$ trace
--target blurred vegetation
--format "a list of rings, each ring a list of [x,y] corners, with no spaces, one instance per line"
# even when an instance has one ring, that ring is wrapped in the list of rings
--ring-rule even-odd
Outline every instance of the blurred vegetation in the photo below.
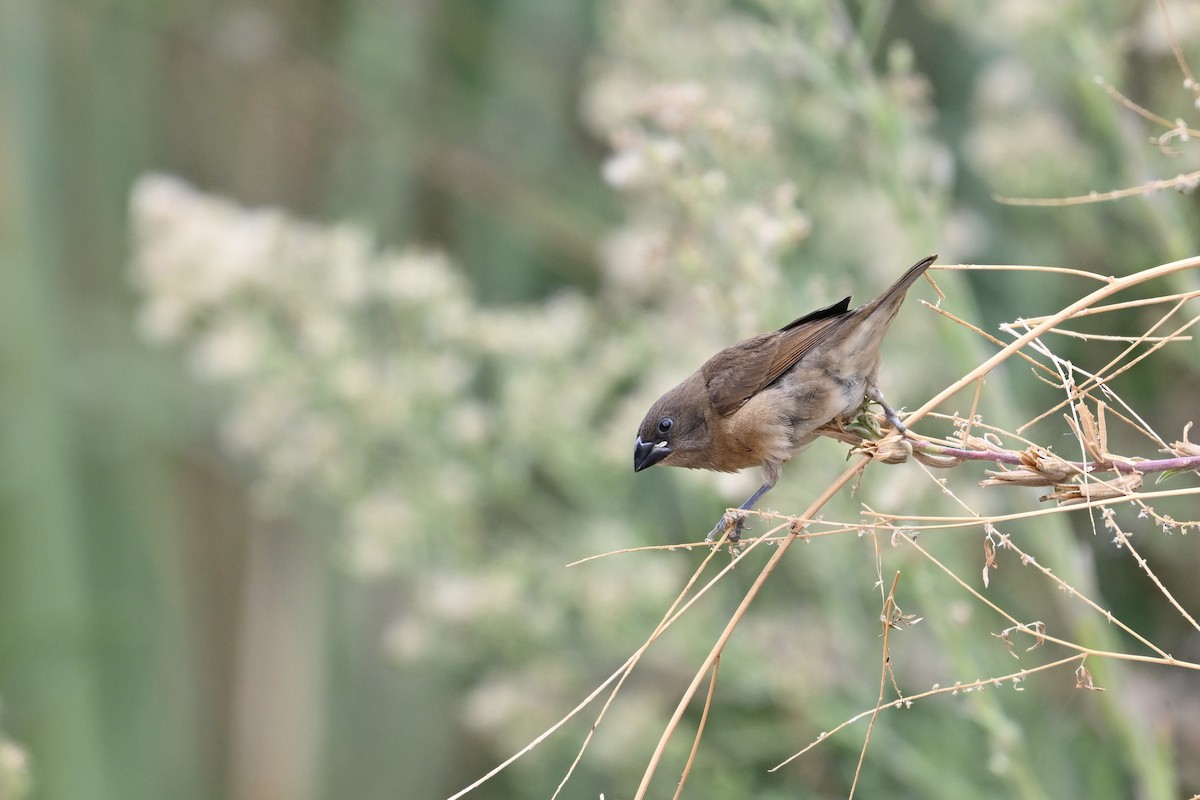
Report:
[[[361,0],[6,0],[0,7],[0,355],[4,475],[0,515],[0,797],[442,798],[474,780],[558,719],[641,644],[703,554],[643,551],[565,568],[564,563],[619,548],[692,541],[758,479],[629,468],[634,425],[651,400],[720,346],[852,293],[860,303],[929,251],[946,263],[1048,264],[1120,275],[1197,253],[1196,198],[1167,191],[1117,203],[1054,208],[1003,206],[992,195],[1053,197],[1132,186],[1196,169],[1196,153],[1151,146],[1156,130],[1097,87],[1096,76],[1169,120],[1196,118],[1156,2],[784,2]],[[928,701],[878,721],[858,789],[861,797],[1171,797],[1200,792],[1200,682],[1190,673],[1090,659],[1101,694],[1077,690],[1069,673],[1033,675],[1020,686]],[[876,554],[870,537],[838,536],[794,548],[732,640],[689,791],[696,797],[835,797],[847,794],[863,740],[854,726],[776,774],[765,770],[876,700],[879,656]],[[564,797],[630,797],[676,701],[765,557],[755,554],[649,652],[591,744]],[[1051,661],[1036,651],[1015,662],[991,634],[1003,626],[929,565],[900,550],[883,554],[882,575],[903,569],[900,604],[926,621],[890,639],[897,678],[911,692]],[[1180,659],[1200,660],[1200,635],[1156,594],[1131,559],[1082,517],[1007,528],[1039,560]],[[919,283],[891,334],[882,379],[892,402],[912,408],[995,350],[919,306],[934,293]],[[937,273],[947,307],[981,327],[1052,312],[1094,287],[1073,278],[1010,272]],[[1168,439],[1196,417],[1199,362],[1195,342],[1169,346],[1114,386]],[[1012,559],[992,575],[988,598],[1099,649],[1134,652],[1133,645]],[[940,489],[913,465],[870,468],[854,496],[840,497],[827,514],[853,520],[860,509],[945,510]],[[588,731],[590,711],[472,796],[550,796]],[[1010,428],[1038,415],[1058,394],[1014,368],[991,377],[979,413]],[[767,505],[796,513],[842,469],[846,447],[822,441],[789,467]],[[1200,608],[1191,539],[1152,533],[1138,545],[1185,608]],[[954,491],[981,512],[1026,509],[1037,495],[974,490],[983,468],[960,468]],[[981,537],[943,533],[921,540],[962,577],[979,574]],[[1180,2],[1170,16],[1186,54],[1200,53],[1200,16]],[[1058,354],[1092,368],[1112,357],[1105,344],[1055,342]],[[1054,418],[1030,434],[1057,445],[1065,428]],[[689,736],[677,734],[667,761],[681,765]],[[1194,520],[1195,509],[1166,502],[1159,510]],[[1113,449],[1150,457],[1132,437]]]

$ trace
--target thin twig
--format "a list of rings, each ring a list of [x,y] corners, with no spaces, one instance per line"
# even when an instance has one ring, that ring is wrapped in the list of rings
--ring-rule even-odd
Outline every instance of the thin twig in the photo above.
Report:
[[[710,547],[710,552],[694,572],[664,615],[659,624],[626,665],[619,679],[613,688],[579,749],[574,760],[553,795],[552,800],[558,796],[578,765],[592,738],[627,679],[644,653],[661,634],[673,624],[713,586],[736,566],[740,560],[765,540],[765,536],[750,540],[738,556],[729,562],[686,602],[682,602],[719,551],[719,547]]]
[[[1005,205],[1035,207],[1060,207],[1091,204],[1130,197],[1141,196],[1171,188],[1192,189],[1200,180],[1200,171],[1177,175],[1173,178],[1151,180],[1139,186],[1101,192],[1094,191],[1084,195],[1056,198],[1023,198],[993,194],[992,198],[997,202]]]
[[[672,734],[695,694],[701,681],[723,649],[748,608],[789,548],[799,537],[795,535],[790,535],[779,541],[775,552],[760,572],[695,675],[691,683],[681,698],[673,715],[662,735],[648,764],[635,796],[635,800],[643,799]],[[861,458],[849,467],[817,498],[802,516],[810,519],[834,496],[862,470],[868,465],[869,459]]]
[[[1128,535],[1118,529],[1117,538],[1118,545],[1126,548],[1139,567],[1151,580],[1159,591],[1185,620],[1200,633],[1200,625],[1192,615],[1188,613],[1150,568],[1147,561],[1134,547]]]
[[[1155,0],[1160,13],[1179,68],[1185,79],[1185,85],[1196,91],[1196,80],[1179,44],[1166,4],[1163,0]]]
[[[1025,334],[1019,337],[989,359],[943,390],[906,418],[906,425],[915,422],[976,379],[986,375],[1014,354],[1022,350],[1027,344],[1083,309],[1090,307],[1110,296],[1136,285],[1200,266],[1200,257],[1190,257],[1151,268],[1126,277],[1109,279],[1105,285],[1073,303],[1034,327]]]
[[[714,661],[708,690],[705,700],[697,730],[689,756],[682,773],[673,798],[678,800],[681,795],[694,762],[712,705],[720,663],[720,655]]]
[[[1076,504],[1066,507],[1039,508],[1028,511],[991,516],[981,520],[993,523],[1034,518],[1049,515],[1098,508],[1124,502],[1173,497],[1200,495],[1200,487],[1182,489],[1133,493],[1125,497],[1106,498]],[[982,521],[975,517],[938,516],[871,512],[882,522],[901,522],[906,521],[928,523],[921,526],[922,531],[927,532],[934,530],[948,530],[976,526]],[[1183,523],[1193,525],[1199,523]]]
[[[998,687],[1007,682],[1021,682],[1030,675],[1082,661],[1088,654],[1074,654],[1057,661],[988,679],[979,679],[965,684],[958,682],[950,686],[937,686],[927,691],[885,704],[883,708],[897,709],[910,707],[914,702],[936,696],[948,694],[955,695],[983,689],[990,685]],[[858,721],[878,713],[878,707],[865,710],[854,716],[847,719],[832,729],[821,733],[813,742],[770,769],[769,772],[775,772],[803,755],[838,732]]]
[[[871,736],[879,712],[883,705],[883,699],[886,688],[890,657],[889,644],[889,635],[891,627],[892,612],[895,607],[895,592],[900,574],[897,570],[883,607],[881,619],[883,624],[882,637],[882,657],[879,691],[875,708],[870,720],[860,753],[851,787],[848,796],[848,800],[853,798],[865,759]]]
[[[1098,472],[1118,472],[1128,474],[1136,473],[1149,474],[1171,471],[1183,471],[1200,469],[1200,456],[1190,456],[1158,459],[1132,459],[1128,462],[1117,460],[1084,462],[1063,460],[1063,463],[1083,474],[1090,474]],[[1023,463],[1022,452],[1006,450],[976,450],[924,442],[912,445],[914,450],[939,455],[950,456],[966,461],[981,461],[1012,465],[1019,465]]]

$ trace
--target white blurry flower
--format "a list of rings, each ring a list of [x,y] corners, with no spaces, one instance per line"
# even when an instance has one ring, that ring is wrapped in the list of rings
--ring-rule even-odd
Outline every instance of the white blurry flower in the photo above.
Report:
[[[1149,4],[1142,9],[1142,16],[1136,23],[1132,43],[1146,53],[1162,57],[1173,55],[1173,48],[1180,42],[1195,42],[1200,35],[1200,15],[1196,14],[1195,4],[1189,0],[1166,0],[1163,9],[1157,4]],[[1165,24],[1164,15],[1170,20],[1170,25]]]
[[[714,473],[711,479],[720,495],[730,501],[732,506],[742,500],[759,487],[761,478],[752,471],[748,470],[738,473]]]
[[[144,315],[143,331],[163,341],[177,337],[188,323],[206,308],[223,302],[240,289],[262,283],[276,259],[276,250],[285,221],[282,213],[271,211],[247,212],[221,200],[199,194],[178,179],[152,174],[139,180],[133,188],[132,201],[136,255],[133,266],[135,284],[153,299],[150,311]]]
[[[519,674],[502,678],[496,678],[477,684],[465,699],[461,713],[463,723],[478,734],[497,736],[505,733],[506,729],[511,728],[513,720],[527,717],[531,705],[537,705],[537,697],[545,697],[544,692],[539,692],[521,682]]]
[[[965,141],[964,150],[968,161],[991,180],[1003,194],[1061,195],[1064,187],[1088,185],[1094,173],[1090,146],[1076,134],[1069,119],[1041,89],[1038,78],[1028,65],[1013,57],[992,62],[980,77],[975,98],[974,124]]]
[[[316,484],[316,489],[328,489],[330,481],[324,479],[342,464],[340,448],[345,436],[335,417],[307,410],[293,418],[284,435],[277,438],[263,455],[267,472],[278,482],[301,489],[311,482]]]
[[[261,368],[264,355],[269,346],[266,340],[267,334],[259,319],[250,316],[223,319],[209,329],[197,334],[189,356],[189,363],[193,371],[204,379],[222,381],[244,378]]]
[[[222,439],[232,451],[245,455],[263,456],[274,443],[284,436],[303,411],[303,402],[299,393],[290,387],[264,382],[246,391],[224,419],[221,430]]]
[[[645,158],[645,154],[639,150],[627,149],[616,153],[606,160],[602,167],[602,177],[611,186],[618,189],[629,190],[648,182],[649,168]]]
[[[998,115],[1012,113],[1028,106],[1032,99],[1039,97],[1038,82],[1036,77],[1029,66],[1016,58],[1006,58],[990,62],[987,69],[978,79],[973,98],[976,110],[981,113]]]
[[[439,465],[434,469],[422,499],[432,509],[440,505],[449,508],[456,508],[463,505],[470,498],[475,497],[478,491],[479,474],[472,463],[456,459]]]
[[[334,366],[332,384],[340,399],[344,402],[352,404],[366,402],[380,391],[379,367],[360,357],[351,357]]]
[[[384,634],[384,648],[399,663],[409,663],[423,660],[431,656],[435,651],[434,625],[416,615],[409,614],[392,624]]]
[[[716,196],[722,195],[729,188],[729,177],[723,170],[713,168],[706,171],[701,175],[700,184],[709,195]]]
[[[220,56],[244,64],[259,64],[280,56],[279,51],[286,47],[287,37],[273,17],[262,10],[250,8],[239,8],[217,15],[214,34],[208,41],[214,52]]]
[[[647,299],[662,289],[665,271],[668,263],[670,243],[667,233],[661,229],[631,224],[619,229],[609,236],[604,245],[604,273],[612,290],[618,297],[639,300]]]
[[[696,80],[676,83],[666,83],[651,87],[641,98],[642,112],[652,118],[660,129],[670,132],[680,132],[694,125],[699,114],[708,101],[708,92],[705,86]]]
[[[385,297],[408,304],[433,303],[442,301],[465,291],[465,287],[444,254],[431,251],[412,250],[398,255],[384,256],[380,265],[377,283],[380,291]]]
[[[424,353],[418,358],[412,359],[408,372],[408,379],[401,390],[410,393],[421,393],[432,395],[431,399],[442,408],[446,408],[446,398],[455,396],[464,390],[474,374],[473,366],[458,351],[445,350],[435,353]]]
[[[1039,0],[1010,0],[1004,3],[984,5],[991,17],[990,23],[985,21],[981,26],[986,34],[988,28],[1001,35],[1027,35],[1062,29],[1064,14],[1070,14],[1069,10],[1053,3],[1046,3]]]
[[[476,402],[465,402],[456,406],[449,416],[449,430],[454,439],[461,444],[472,446],[482,444],[490,433],[492,428],[490,416],[487,409],[481,404]]]
[[[544,361],[561,357],[577,348],[584,340],[592,319],[588,302],[577,293],[562,293],[546,301],[533,313],[530,309],[514,310],[494,310],[478,316],[474,327],[477,345],[482,353],[509,358],[536,358]]]
[[[323,248],[326,256],[324,274],[330,296],[336,301],[346,304],[356,304],[366,299],[371,291],[371,271],[374,245],[362,230],[345,225],[339,225],[330,229]]]
[[[354,501],[348,509],[348,527],[346,539],[350,567],[356,574],[366,577],[376,577],[389,573],[393,568],[402,542],[414,540],[421,532],[416,529],[417,519],[411,508],[396,489],[378,489]]]
[[[501,615],[520,606],[522,601],[522,590],[518,576],[511,570],[502,571],[498,570],[483,574],[456,572],[445,572],[433,575],[421,591],[421,608],[428,617],[438,622],[470,622],[486,615]]]
[[[541,342],[548,352],[556,356],[564,356],[583,343],[589,332],[592,319],[590,302],[580,294],[572,292],[562,292],[552,297],[543,304],[538,315],[529,315],[537,320]]]
[[[809,233],[810,223],[807,216],[789,205],[780,204],[770,207],[758,203],[741,208],[737,218],[751,245],[758,250],[773,254],[780,253],[789,246],[802,239]]]
[[[5,738],[0,738],[0,797],[10,800],[19,800],[27,796],[31,788],[30,759],[28,751],[19,745]]]
[[[136,313],[136,325],[139,332],[148,341],[160,344],[173,342],[183,335],[190,322],[190,308],[188,304],[173,296],[166,295],[149,299]]]
[[[338,313],[336,308],[321,307],[307,309],[300,317],[299,343],[302,347],[302,351],[311,357],[328,358],[351,351],[354,343],[348,320],[346,315]]]
[[[602,167],[602,176],[612,187],[626,191],[649,188],[662,182],[684,161],[685,149],[680,141],[668,137],[631,137],[629,143],[617,151]]]

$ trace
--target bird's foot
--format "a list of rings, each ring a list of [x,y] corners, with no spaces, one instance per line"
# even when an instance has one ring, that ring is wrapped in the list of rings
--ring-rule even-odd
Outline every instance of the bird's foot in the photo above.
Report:
[[[866,399],[877,404],[882,408],[886,420],[899,434],[904,435],[907,433],[908,429],[899,417],[896,411],[887,403],[879,389],[874,386],[870,386],[866,392]]]
[[[844,431],[851,433],[865,440],[876,441],[883,437],[882,430],[876,416],[869,411],[869,401],[865,401],[859,409],[855,417],[846,421],[842,422],[841,426]]]
[[[717,542],[728,529],[729,531],[726,541],[735,544],[740,541],[742,531],[745,529],[745,514],[740,511],[725,513],[714,528],[709,532],[706,538],[706,542]]]

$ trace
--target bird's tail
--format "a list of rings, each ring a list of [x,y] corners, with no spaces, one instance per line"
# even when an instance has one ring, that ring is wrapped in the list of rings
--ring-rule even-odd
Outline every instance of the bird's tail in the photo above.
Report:
[[[898,307],[908,289],[937,259],[937,254],[933,254],[921,260],[908,269],[900,278],[875,301],[876,308],[883,307]]]

